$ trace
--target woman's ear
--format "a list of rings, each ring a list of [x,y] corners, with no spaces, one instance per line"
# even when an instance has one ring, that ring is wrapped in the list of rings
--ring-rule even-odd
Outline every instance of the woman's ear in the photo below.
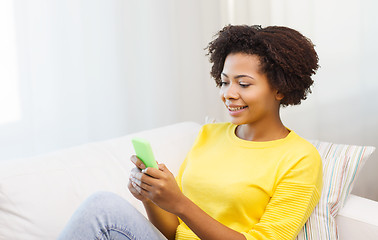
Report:
[[[276,91],[276,100],[281,101],[284,97],[284,95],[280,92],[277,90]]]

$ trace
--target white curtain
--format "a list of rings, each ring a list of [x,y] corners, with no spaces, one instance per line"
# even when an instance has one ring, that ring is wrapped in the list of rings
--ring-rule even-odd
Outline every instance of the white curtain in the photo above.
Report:
[[[84,143],[120,136],[133,132],[182,121],[190,120],[202,123],[207,115],[222,121],[228,119],[220,102],[217,90],[209,75],[210,67],[204,49],[216,31],[228,23],[239,24],[283,25],[295,28],[313,40],[319,55],[321,67],[316,75],[313,93],[301,106],[284,108],[282,114],[285,124],[307,138],[341,143],[378,146],[378,74],[376,70],[378,59],[378,48],[375,42],[378,36],[378,17],[375,13],[378,3],[373,0],[350,1],[302,0],[145,0],[141,1],[125,0],[68,0],[64,1],[38,0],[5,0],[13,3],[7,6],[14,13],[8,26],[14,26],[14,37],[16,44],[17,73],[8,78],[0,78],[13,93],[1,106],[11,106],[14,111],[0,114],[0,160],[30,156]],[[378,200],[375,171],[378,167],[378,153],[375,153],[362,171],[353,193]],[[1,39],[10,35],[1,30]]]
[[[55,1],[47,0],[8,0],[8,11],[14,13],[14,24],[8,21],[6,25],[14,28],[18,56],[18,90],[11,96],[20,96],[20,118],[0,124],[0,160],[30,156],[92,141],[101,140],[124,135],[128,133],[188,120],[203,122],[207,115],[217,117],[222,111],[214,81],[210,79],[208,62],[204,49],[216,31],[223,25],[217,1],[178,1],[172,0],[154,1],[113,0],[109,1],[79,0]],[[1,79],[9,83],[16,83],[15,79]],[[0,121],[6,119],[8,113],[0,117]],[[1,37],[7,37],[3,30]]]

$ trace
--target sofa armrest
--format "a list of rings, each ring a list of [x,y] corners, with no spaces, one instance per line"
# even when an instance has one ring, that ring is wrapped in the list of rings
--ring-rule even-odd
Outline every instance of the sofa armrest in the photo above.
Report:
[[[374,201],[354,195],[350,195],[347,200],[345,204],[339,213],[336,219],[337,225],[338,225],[339,239],[347,240],[358,239],[378,239],[378,202]]]

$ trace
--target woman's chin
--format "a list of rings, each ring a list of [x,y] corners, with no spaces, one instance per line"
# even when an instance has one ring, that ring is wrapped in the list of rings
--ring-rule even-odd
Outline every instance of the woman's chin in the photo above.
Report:
[[[246,122],[239,118],[237,118],[231,117],[230,122],[235,125],[242,125],[246,123]]]

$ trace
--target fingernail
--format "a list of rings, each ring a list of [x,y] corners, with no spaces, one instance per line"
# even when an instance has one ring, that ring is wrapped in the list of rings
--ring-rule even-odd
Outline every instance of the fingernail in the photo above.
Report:
[[[147,168],[146,167],[143,163],[139,166],[143,169]]]

